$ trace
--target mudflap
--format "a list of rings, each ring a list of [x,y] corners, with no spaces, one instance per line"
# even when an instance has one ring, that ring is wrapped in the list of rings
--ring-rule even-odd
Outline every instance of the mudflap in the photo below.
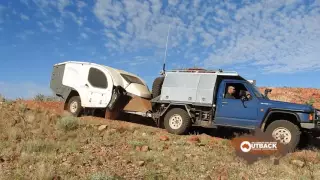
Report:
[[[107,119],[117,119],[119,117],[121,110],[121,102],[125,101],[124,100],[125,95],[125,91],[119,86],[118,86],[113,89],[113,93],[110,102],[106,108],[105,117]]]
[[[110,102],[107,107],[108,110],[113,110],[115,107],[117,103],[119,98],[121,97],[122,93],[120,89],[120,87],[115,87],[113,90],[113,92]]]

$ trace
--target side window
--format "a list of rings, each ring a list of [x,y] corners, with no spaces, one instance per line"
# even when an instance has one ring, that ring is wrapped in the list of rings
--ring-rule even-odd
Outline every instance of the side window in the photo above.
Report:
[[[229,99],[241,99],[242,96],[246,96],[250,101],[251,97],[250,93],[244,85],[245,84],[239,83],[226,83],[225,91],[224,96],[224,98]]]
[[[90,68],[88,78],[88,80],[91,85],[95,87],[100,88],[106,89],[108,86],[107,78],[106,78],[105,74],[101,71],[95,68]]]

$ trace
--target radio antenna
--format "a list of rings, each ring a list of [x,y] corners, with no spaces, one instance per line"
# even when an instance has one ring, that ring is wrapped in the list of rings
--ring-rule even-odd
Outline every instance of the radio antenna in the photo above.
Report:
[[[165,74],[165,70],[166,62],[167,52],[168,44],[169,36],[171,27],[170,23],[168,29],[167,38],[166,45],[164,58],[163,67],[163,72],[161,73]]]

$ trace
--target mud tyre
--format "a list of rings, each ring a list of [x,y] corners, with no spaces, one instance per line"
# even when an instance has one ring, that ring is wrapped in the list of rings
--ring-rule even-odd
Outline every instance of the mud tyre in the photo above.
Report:
[[[287,149],[288,152],[294,152],[298,146],[300,141],[301,132],[299,127],[291,122],[286,120],[278,120],[276,121],[275,121],[270,124],[269,125],[266,130],[267,135],[268,135],[274,138],[275,140],[280,141],[280,143],[284,144]]]
[[[81,100],[79,96],[73,96],[68,102],[67,107],[67,111],[72,114],[72,116],[78,117],[82,115],[83,109],[81,105]]]
[[[157,77],[154,81],[152,87],[152,96],[153,98],[158,97],[161,93],[161,89],[163,84],[164,78],[165,77]]]
[[[181,135],[185,134],[190,130],[192,123],[191,119],[188,113],[184,109],[178,108],[174,108],[170,110],[169,110],[167,114],[165,115],[164,120],[164,126],[166,130],[170,133],[174,134]]]

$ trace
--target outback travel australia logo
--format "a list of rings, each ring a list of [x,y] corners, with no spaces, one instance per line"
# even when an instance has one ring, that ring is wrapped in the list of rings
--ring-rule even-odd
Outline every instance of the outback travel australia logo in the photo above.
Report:
[[[262,158],[266,158],[272,156],[278,157],[278,158],[282,157],[288,153],[288,147],[280,142],[276,141],[271,137],[266,134],[259,129],[256,129],[255,133],[250,135],[243,135],[235,138],[231,140],[231,143],[235,150],[236,155],[244,159],[250,164],[251,164],[257,161]]]
[[[276,151],[277,149],[277,142],[255,142],[243,141],[240,145],[240,150],[241,148],[242,152],[247,153],[251,151],[252,150],[256,151],[259,150],[272,150]]]

